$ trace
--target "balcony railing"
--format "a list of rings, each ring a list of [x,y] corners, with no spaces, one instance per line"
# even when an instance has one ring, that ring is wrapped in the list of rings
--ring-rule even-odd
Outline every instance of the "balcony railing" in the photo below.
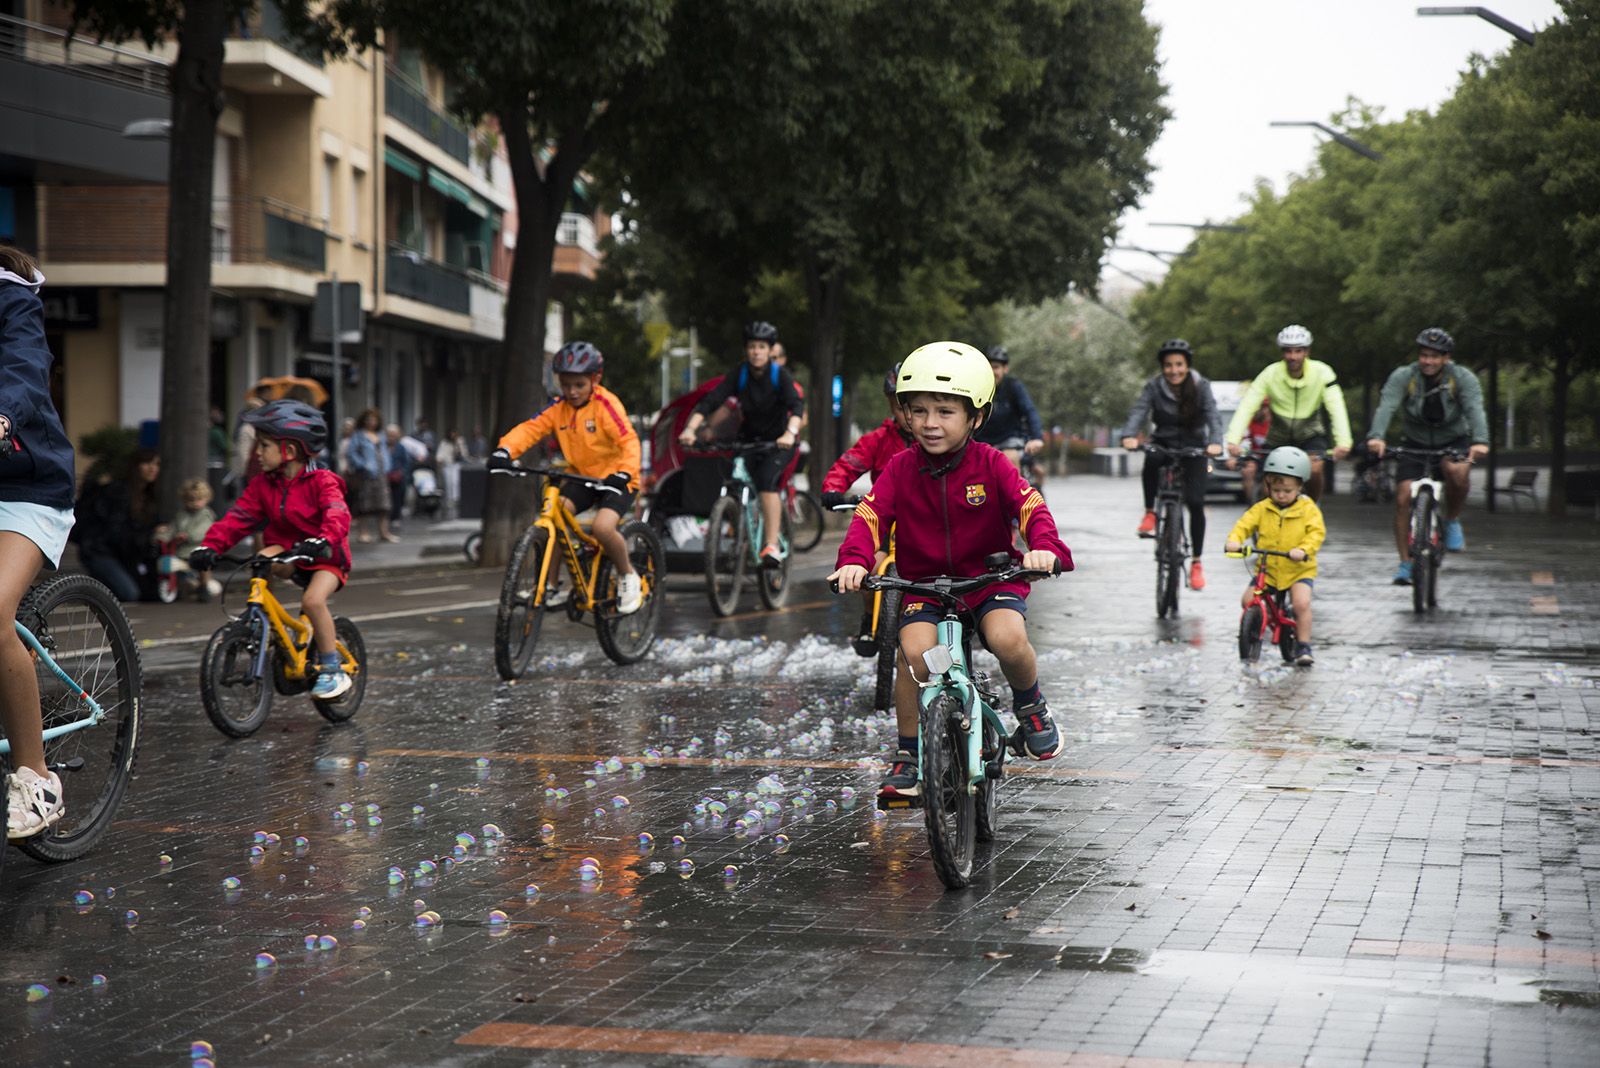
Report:
[[[424,92],[412,82],[391,67],[385,67],[385,112],[421,135],[461,163],[468,164],[470,160],[471,136],[465,127],[433,105]]]
[[[244,39],[257,39],[271,41],[304,60],[320,68],[324,66],[324,58],[321,52],[290,34],[284,24],[282,12],[277,0],[262,0],[255,18],[252,22],[244,22],[237,26],[235,36]]]
[[[599,253],[594,222],[590,216],[577,213],[563,213],[558,227],[556,240],[559,245],[578,248],[592,256],[598,257]]]
[[[63,30],[6,15],[0,15],[0,55],[40,65],[66,67],[75,75],[118,86],[165,96],[169,91],[169,63],[150,54],[99,43],[83,36],[73,37]]]
[[[416,251],[391,242],[386,261],[385,291],[463,315],[470,314],[472,277],[468,272],[427,258]]]
[[[42,257],[48,262],[115,264],[161,263],[165,262],[168,191],[164,185],[47,186]],[[211,218],[213,264],[273,263],[320,275],[325,269],[327,237],[320,218],[268,197],[215,198]]]

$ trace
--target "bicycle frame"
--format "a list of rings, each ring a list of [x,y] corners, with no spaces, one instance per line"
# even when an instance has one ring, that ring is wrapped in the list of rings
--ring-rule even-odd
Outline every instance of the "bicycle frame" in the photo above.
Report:
[[[18,620],[14,625],[19,636],[36,657],[40,658],[65,685],[76,691],[80,700],[84,702],[87,714],[83,718],[47,729],[43,733],[43,741],[47,743],[63,736],[96,726],[103,720],[106,714],[105,709],[87,693],[77,681],[73,679],[54,660],[32,632]],[[11,745],[9,739],[0,737],[0,754],[11,754]]]
[[[737,453],[733,456],[733,466],[729,478],[723,483],[720,496],[736,496],[739,502],[747,535],[746,551],[749,561],[759,567],[761,563],[761,550],[764,546],[764,522],[754,482],[749,473],[743,454]],[[786,556],[789,551],[789,539],[780,529],[779,547]]]
[[[603,553],[599,542],[581,526],[562,501],[559,483],[550,479],[544,486],[541,513],[532,525],[545,529],[550,536],[534,590],[534,607],[542,607],[551,569],[555,558],[552,548],[560,543],[564,564],[573,581],[575,603],[580,611],[593,611],[596,607],[594,594]],[[590,562],[586,575],[579,547],[590,549]]]
[[[274,645],[285,658],[282,670],[286,679],[305,680],[310,663],[314,632],[310,620],[304,616],[292,617],[271,591],[269,576],[274,559],[264,558],[254,563],[245,612],[256,620],[262,638],[254,667],[255,677],[266,674],[268,655]],[[347,673],[359,672],[360,666],[343,642],[336,639],[336,650],[340,656],[342,670]]]
[[[964,647],[964,629],[957,614],[948,611],[936,626],[938,642],[923,658],[929,673],[927,682],[920,682],[919,705],[925,711],[945,692],[953,692],[960,704],[967,744],[966,767],[969,793],[974,793],[987,774],[982,757],[982,730],[977,728],[973,714],[975,707],[1003,740],[1008,734],[997,712],[982,697],[970,674]],[[919,747],[929,743],[922,737],[919,717]],[[939,670],[936,666],[947,657],[950,662]]]
[[[1263,606],[1263,637],[1270,627],[1273,645],[1281,640],[1284,629],[1294,629],[1295,621],[1283,606],[1289,591],[1274,589],[1269,595],[1266,580],[1266,558],[1262,557],[1257,566],[1257,572],[1252,585],[1252,604],[1259,603]]]
[[[873,591],[871,618],[871,634],[879,634],[879,625],[883,602],[883,590]],[[883,561],[874,568],[872,574],[880,576],[886,575],[888,571],[895,563],[895,555],[893,547],[893,533],[891,528],[890,541],[890,547]]]

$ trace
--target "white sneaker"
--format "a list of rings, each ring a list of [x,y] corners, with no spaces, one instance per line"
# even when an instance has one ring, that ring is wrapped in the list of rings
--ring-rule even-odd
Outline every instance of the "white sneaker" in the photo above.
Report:
[[[340,699],[353,688],[353,679],[345,672],[341,670],[330,674],[326,673],[320,674],[311,691],[312,699],[324,701],[334,701]]]
[[[18,840],[33,837],[59,821],[64,814],[64,804],[59,776],[53,771],[43,778],[25,765],[8,778],[7,817],[7,839]]]
[[[642,583],[639,575],[635,572],[619,576],[617,587],[618,596],[617,605],[617,611],[619,615],[630,615],[638,611],[642,604]]]

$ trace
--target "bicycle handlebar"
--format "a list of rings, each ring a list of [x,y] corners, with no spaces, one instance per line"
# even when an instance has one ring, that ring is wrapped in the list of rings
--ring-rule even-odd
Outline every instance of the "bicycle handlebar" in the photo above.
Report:
[[[1138,451],[1153,455],[1187,458],[1210,456],[1205,447],[1191,447],[1187,446],[1174,448],[1154,443],[1146,443],[1138,447]]]
[[[1289,551],[1283,551],[1262,549],[1251,546],[1245,546],[1241,551],[1235,552],[1225,551],[1224,555],[1230,558],[1241,559],[1247,559],[1252,556],[1274,556],[1293,559]]]
[[[1036,581],[1062,574],[1059,557],[1051,570],[1028,569],[1013,565],[1003,570],[970,577],[956,576],[934,576],[917,582],[887,575],[867,575],[863,580],[861,589],[869,591],[898,590],[932,597],[948,607],[957,605],[957,599],[961,596],[996,584],[1019,580]],[[838,581],[830,578],[829,585],[832,592],[838,593]]]
[[[1431,449],[1420,449],[1401,446],[1386,447],[1383,458],[1387,459],[1391,456],[1410,456],[1428,459],[1439,457],[1448,457],[1456,461],[1470,460],[1470,452],[1463,452],[1453,448]]]
[[[724,443],[710,441],[694,447],[681,447],[686,455],[701,456],[714,456],[720,453],[751,453],[778,450],[779,446],[774,442],[747,442],[731,441]]]
[[[578,482],[600,492],[608,492],[621,495],[622,490],[603,481],[548,468],[515,466],[507,468],[497,468],[489,470],[491,475],[500,474],[522,477],[536,475]]]

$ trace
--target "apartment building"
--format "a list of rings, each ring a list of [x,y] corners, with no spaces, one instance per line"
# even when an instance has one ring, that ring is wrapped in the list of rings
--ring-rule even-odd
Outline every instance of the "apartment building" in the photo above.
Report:
[[[304,51],[285,34],[271,0],[227,41],[224,74],[226,104],[218,126],[212,220],[212,400],[232,417],[250,385],[265,375],[314,377],[336,393],[340,415],[373,406],[406,428],[425,417],[439,429],[490,430],[498,376],[494,369],[514,244],[515,210],[508,165],[492,128],[467,129],[444,110],[448,84],[401,41],[389,40],[386,50],[331,63]],[[109,424],[138,426],[159,416],[166,214],[166,142],[129,137],[130,124],[167,118],[166,74],[176,48],[113,48],[66,37],[66,11],[44,0],[0,0],[0,238],[37,252],[46,271],[50,343],[57,357],[58,401],[72,438]],[[330,344],[312,338],[311,309],[319,281],[359,282],[366,323],[361,341],[340,346],[341,382],[334,383]],[[562,227],[556,292],[593,278],[607,218],[583,206],[580,189]],[[564,334],[561,307],[553,304],[547,346],[557,348]]]

